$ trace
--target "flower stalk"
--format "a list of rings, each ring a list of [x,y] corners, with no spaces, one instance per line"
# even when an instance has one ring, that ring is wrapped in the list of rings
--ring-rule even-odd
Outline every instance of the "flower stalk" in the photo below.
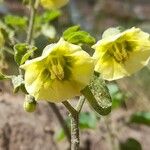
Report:
[[[80,141],[79,132],[79,112],[71,106],[69,102],[65,101],[66,102],[62,102],[67,109],[70,114],[71,122],[71,150],[79,150]]]
[[[70,115],[71,119],[71,150],[79,150],[79,145],[80,143],[79,138],[80,140],[79,135],[79,116],[78,112],[74,114],[72,114]]]

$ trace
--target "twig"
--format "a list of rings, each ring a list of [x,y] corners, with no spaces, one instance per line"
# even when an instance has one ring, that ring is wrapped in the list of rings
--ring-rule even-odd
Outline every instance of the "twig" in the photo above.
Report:
[[[30,16],[29,25],[27,34],[27,38],[26,42],[29,44],[31,44],[32,40],[33,32],[34,28],[35,18],[39,3],[39,0],[32,0],[30,3],[30,7],[31,11]]]
[[[69,112],[71,114],[75,114],[77,112],[71,105],[68,101],[63,101],[65,102],[62,102]]]
[[[85,97],[84,96],[80,96],[80,98],[77,105],[76,109],[78,112],[79,113],[80,113],[85,101]]]

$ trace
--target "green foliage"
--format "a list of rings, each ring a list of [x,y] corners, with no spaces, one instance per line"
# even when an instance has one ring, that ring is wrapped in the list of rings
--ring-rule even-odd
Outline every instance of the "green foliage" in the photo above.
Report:
[[[43,14],[40,14],[36,16],[35,21],[35,23],[36,21],[35,26],[39,27],[41,25],[47,24],[55,20],[59,17],[61,16],[61,11],[59,10],[51,10],[43,12]]]
[[[73,26],[65,30],[63,34],[64,39],[68,39],[72,33],[76,32],[80,30],[80,26],[78,25],[74,26]]]
[[[110,113],[111,111],[112,102],[111,97],[109,93],[108,89],[105,82],[100,76],[98,73],[94,73],[92,81],[89,86],[90,89],[89,90],[87,86],[85,89],[81,91],[84,96],[85,96],[91,107],[96,112],[101,115],[106,115]]]
[[[29,4],[31,0],[22,0],[24,5],[28,5]]]
[[[88,32],[82,31],[80,28],[80,26],[73,26],[64,31],[63,36],[64,39],[69,42],[75,44],[89,44],[93,45],[95,42],[95,38],[91,36]]]
[[[132,123],[143,124],[150,126],[150,112],[137,112],[133,114],[132,115],[130,119],[131,124]]]
[[[91,129],[95,129],[97,124],[98,119],[95,113],[91,112],[81,112],[79,118],[79,126],[81,130]],[[59,141],[63,140],[66,136],[63,129],[61,129],[57,131],[55,135],[55,139],[58,141]],[[67,117],[66,122],[69,128],[70,124],[70,119],[68,118]]]
[[[2,80],[9,79],[12,77],[5,75],[0,72],[0,82]]]
[[[6,15],[4,19],[4,22],[8,25],[14,27],[18,26],[19,27],[25,27],[27,24],[27,17],[23,17],[12,15]]]
[[[62,128],[55,133],[55,137],[54,137],[57,142],[58,140],[58,142],[63,140],[66,136],[63,129]]]
[[[142,146],[141,145],[136,139],[130,138],[128,139],[127,140],[127,141],[123,143],[120,143],[120,149],[123,150],[142,150]]]
[[[123,95],[125,94],[121,92],[118,87],[117,84],[111,84],[113,83],[107,85],[112,99],[112,108],[114,109],[119,107],[123,104],[125,95]]]
[[[42,16],[42,21],[45,23],[50,22],[56,19],[61,16],[61,11],[59,10],[51,10],[49,11],[45,11],[43,15]]]
[[[0,28],[3,34],[5,41],[6,44],[13,44],[14,43],[14,39],[15,31],[8,26],[4,23],[1,21],[0,22]]]
[[[79,120],[79,125],[81,129],[95,129],[97,124],[97,118],[95,114],[96,113],[88,112],[81,112]]]
[[[15,53],[14,58],[18,65],[22,65],[25,61],[29,59],[30,56],[32,56],[33,52],[38,49],[34,46],[29,45],[25,43],[18,43],[20,44],[16,44],[14,47],[14,49]]]

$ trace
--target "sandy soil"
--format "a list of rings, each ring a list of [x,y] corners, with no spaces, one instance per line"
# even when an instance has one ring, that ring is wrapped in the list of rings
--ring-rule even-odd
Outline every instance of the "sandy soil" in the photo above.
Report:
[[[54,138],[54,134],[60,127],[59,123],[52,110],[48,106],[46,102],[40,102],[37,109],[35,113],[28,113],[23,110],[22,106],[24,98],[22,95],[17,96],[9,92],[2,92],[0,96],[0,150],[65,150],[69,149],[69,144],[67,140],[64,140],[58,143],[57,144]],[[96,130],[86,130],[81,132],[81,146],[83,150],[111,150],[112,146],[111,144],[118,144],[118,138],[120,142],[121,141],[125,141],[128,137],[132,137],[138,140],[142,145],[143,150],[149,150],[150,144],[150,130],[147,126],[131,125],[130,126],[125,124],[126,120],[131,112],[132,111],[127,111],[120,109],[122,110],[113,111],[110,118],[103,118],[98,122]],[[66,111],[64,109],[62,105],[59,105],[62,114],[66,115]],[[84,109],[89,110],[86,104]],[[111,132],[107,131],[111,128]],[[111,137],[115,140],[111,140],[110,138]]]

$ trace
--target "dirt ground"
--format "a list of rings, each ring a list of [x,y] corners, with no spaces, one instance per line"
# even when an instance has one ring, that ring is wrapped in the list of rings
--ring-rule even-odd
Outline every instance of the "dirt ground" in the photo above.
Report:
[[[23,95],[16,95],[11,92],[7,90],[1,91],[0,100],[0,150],[65,150],[69,149],[69,144],[67,140],[64,140],[60,142],[56,142],[54,138],[54,134],[60,127],[59,123],[53,112],[49,107],[46,102],[40,102],[37,109],[35,113],[28,113],[23,110],[22,106],[24,98]],[[83,150],[111,150],[112,145],[118,144],[118,138],[120,142],[121,141],[125,141],[128,137],[132,137],[138,140],[142,145],[142,150],[149,150],[150,144],[150,130],[147,126],[141,125],[125,125],[126,120],[131,112],[132,111],[127,111],[120,109],[119,110],[113,111],[109,117],[109,119],[103,118],[98,122],[96,130],[85,130],[80,133],[81,137],[81,146]],[[65,118],[66,114],[67,114],[62,105],[58,105]],[[86,104],[84,108],[85,110],[89,109]],[[108,132],[110,128],[113,129],[109,132]],[[110,139],[113,138],[113,140]]]

